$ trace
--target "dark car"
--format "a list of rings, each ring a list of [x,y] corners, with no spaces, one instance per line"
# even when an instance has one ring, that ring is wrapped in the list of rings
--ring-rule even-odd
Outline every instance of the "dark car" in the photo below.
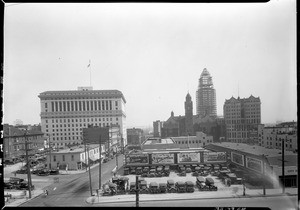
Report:
[[[129,175],[129,168],[125,167],[124,170],[124,175]]]
[[[149,192],[153,194],[155,193],[159,193],[160,192],[159,187],[159,185],[155,182],[151,182],[149,186]]]
[[[4,189],[14,189],[14,185],[12,183],[8,182],[4,182],[3,186],[4,184]]]
[[[176,182],[175,186],[178,193],[182,193],[186,192],[186,187],[185,182],[181,181],[177,181],[179,182]]]
[[[27,173],[27,169],[24,169],[22,168],[14,172],[17,174],[26,174]]]
[[[186,192],[194,192],[195,191],[194,187],[195,187],[194,183],[191,181],[187,181],[185,182],[186,186]]]
[[[143,173],[142,168],[143,167],[137,167],[136,169],[136,173],[137,175],[141,175]]]
[[[170,179],[168,180],[167,181],[167,188],[168,192],[173,193],[177,192],[175,185],[175,184],[174,180]]]
[[[142,182],[141,180],[139,187],[139,191],[141,194],[145,194],[149,193],[149,190],[147,186],[147,182],[143,180]]]
[[[49,171],[49,174],[52,175],[58,175],[59,173],[59,169],[53,169]]]
[[[167,184],[165,183],[159,183],[159,189],[160,193],[166,193],[167,191]]]
[[[50,175],[50,171],[47,169],[42,169],[44,170],[39,170],[36,174],[36,175],[41,176],[46,176]]]
[[[205,191],[209,189],[206,185],[205,182],[206,182],[206,178],[202,176],[198,176],[196,179],[196,184],[199,190],[201,191]]]
[[[206,180],[205,184],[209,187],[209,190],[213,191],[217,191],[217,187],[215,186],[214,185],[214,181],[211,177],[207,177]]]
[[[134,182],[130,182],[129,189],[129,193],[132,194],[136,193],[136,183]]]
[[[147,166],[143,168],[143,173],[148,173],[149,171],[149,166],[148,168]]]
[[[29,185],[27,181],[24,181],[20,182],[20,183],[17,187],[18,190],[29,190]],[[34,188],[34,185],[31,185],[31,190],[35,189]]]

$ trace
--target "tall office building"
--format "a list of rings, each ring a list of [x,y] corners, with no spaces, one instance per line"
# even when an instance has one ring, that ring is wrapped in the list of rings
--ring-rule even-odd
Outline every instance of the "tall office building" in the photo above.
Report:
[[[78,90],[60,91],[48,91],[40,93],[39,95],[41,107],[41,128],[42,132],[49,136],[53,146],[58,148],[82,143],[82,129],[86,128],[90,125],[103,127],[110,126],[119,126],[121,136],[122,134],[123,140],[120,146],[127,146],[126,121],[125,105],[126,101],[121,91],[115,90],[95,90],[91,87],[79,87]]]
[[[213,86],[212,78],[206,68],[205,67],[201,74],[199,81],[198,89],[196,92],[196,111],[197,115],[204,116],[208,115],[209,116],[216,116],[216,95],[215,90]]]
[[[193,102],[192,102],[190,94],[188,93],[186,97],[185,106],[185,129],[186,135],[192,135],[194,134],[193,127]]]
[[[223,108],[224,112],[224,116],[225,124],[226,128],[227,140],[228,141],[239,143],[249,143],[254,144],[257,140],[258,126],[261,122],[261,102],[259,97],[255,97],[251,95],[249,98],[244,98],[242,99],[238,97],[237,100],[233,97],[225,101]]]

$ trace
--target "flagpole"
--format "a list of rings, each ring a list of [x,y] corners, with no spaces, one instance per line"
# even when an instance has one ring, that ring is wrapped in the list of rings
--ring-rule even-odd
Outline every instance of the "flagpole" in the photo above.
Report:
[[[90,74],[90,87],[91,85],[91,66],[89,62]]]

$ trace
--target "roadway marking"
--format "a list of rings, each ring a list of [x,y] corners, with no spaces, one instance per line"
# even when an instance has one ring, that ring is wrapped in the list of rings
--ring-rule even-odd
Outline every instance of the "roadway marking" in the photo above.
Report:
[[[56,187],[54,187],[53,190],[56,190]]]

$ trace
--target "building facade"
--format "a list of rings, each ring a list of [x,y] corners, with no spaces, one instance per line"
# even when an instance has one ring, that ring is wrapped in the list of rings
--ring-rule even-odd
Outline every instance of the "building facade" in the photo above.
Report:
[[[193,102],[192,102],[190,94],[188,93],[186,97],[185,106],[185,135],[192,135],[194,134],[193,125]]]
[[[285,122],[287,123],[282,123],[278,124],[275,126],[265,126],[262,124],[258,126],[258,143],[257,145],[267,148],[274,149],[281,149],[282,147],[282,141],[286,142],[285,143],[284,148],[288,151],[293,151],[297,152],[298,151],[297,142],[297,122]]]
[[[88,159],[90,159],[90,163],[97,162],[99,161],[100,152],[99,147],[99,145],[95,145],[91,144],[93,145],[87,145],[85,149],[83,145],[76,147],[60,150],[47,155],[47,168],[52,169],[56,169],[58,168],[62,170],[80,170],[86,168],[88,164]],[[101,149],[101,154],[102,160],[105,156],[105,150],[104,145],[101,145],[102,151]]]
[[[226,129],[226,140],[231,142],[242,143],[254,144],[257,142],[258,130],[258,126],[261,122],[261,102],[259,97],[255,97],[251,95],[249,98],[244,98],[242,99],[238,97],[237,100],[233,97],[225,101],[223,108],[224,113],[224,117]]]
[[[45,140],[44,135],[41,131],[35,130],[21,130],[13,126],[6,124],[3,127],[3,146],[4,144],[3,157],[5,159],[11,159],[23,157],[25,156],[25,142],[27,141],[27,145],[28,153],[29,155],[33,155],[38,153],[44,150],[45,146]]]
[[[123,137],[123,143],[125,147],[127,143],[126,138],[126,120],[125,105],[126,101],[121,91],[115,90],[95,90],[91,87],[79,87],[78,90],[60,91],[48,91],[40,93],[39,95],[41,107],[41,130],[49,139],[54,147],[59,148],[69,146],[82,144],[82,129],[86,128],[90,125],[103,127],[115,125],[120,127],[121,134]]]
[[[163,124],[165,122],[158,120],[156,121],[154,121],[153,124],[153,136],[156,137],[160,137],[162,136],[162,132]]]
[[[207,115],[211,116],[215,116],[217,115],[216,108],[216,94],[215,90],[213,86],[212,78],[206,67],[202,72],[199,80],[198,89],[196,92],[196,111],[197,115],[203,116]]]
[[[142,142],[143,133],[144,133],[142,129],[136,128],[130,128],[132,129],[127,129],[127,145],[138,145],[140,146]]]

